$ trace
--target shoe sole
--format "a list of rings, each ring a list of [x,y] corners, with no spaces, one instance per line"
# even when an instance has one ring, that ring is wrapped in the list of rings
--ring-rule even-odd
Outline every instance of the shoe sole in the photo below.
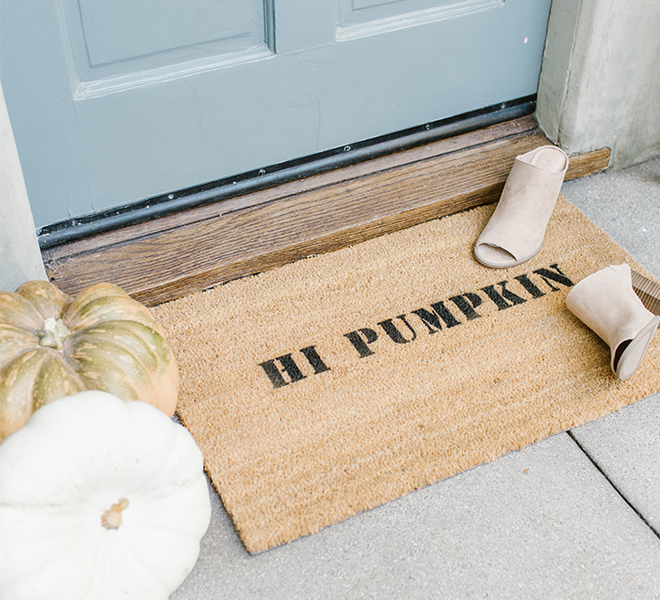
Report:
[[[621,380],[625,380],[632,376],[640,366],[646,351],[660,322],[660,316],[656,316],[638,333],[623,353],[618,363],[615,373]]]
[[[647,309],[655,315],[660,315],[660,284],[650,279],[631,269],[631,281],[633,289]]]

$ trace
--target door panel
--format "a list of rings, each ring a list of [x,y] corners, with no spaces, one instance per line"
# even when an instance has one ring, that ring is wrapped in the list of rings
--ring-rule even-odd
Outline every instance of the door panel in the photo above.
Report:
[[[170,0],[166,2],[152,0],[105,2],[101,0],[60,0],[65,36],[69,42],[63,47],[69,58],[71,86],[75,98],[80,100],[126,89],[150,82],[177,78],[251,59],[268,48],[268,36],[272,37],[272,12],[264,11],[264,0],[234,0],[220,3],[207,0]]]
[[[159,0],[115,0],[111,3],[100,0],[81,0],[67,3],[66,10],[73,20],[79,11],[82,26],[81,30],[91,67],[150,55],[175,49],[191,47],[221,41],[227,43],[236,39],[233,49],[241,49],[263,42],[263,3],[252,0],[235,0],[231,3],[219,3],[206,0],[183,0],[165,3]]]
[[[372,27],[378,30],[383,30],[387,26],[390,30],[409,27],[419,24],[454,18],[477,11],[490,9],[504,4],[504,0],[340,0],[340,27],[347,27],[361,23],[372,23]],[[346,33],[340,30],[339,37],[346,37]],[[385,23],[376,23],[380,21],[385,21]]]
[[[125,204],[429,122],[531,94],[536,91],[550,0],[399,0],[215,0],[116,0],[25,0],[3,4],[0,35],[2,80],[37,226]]]

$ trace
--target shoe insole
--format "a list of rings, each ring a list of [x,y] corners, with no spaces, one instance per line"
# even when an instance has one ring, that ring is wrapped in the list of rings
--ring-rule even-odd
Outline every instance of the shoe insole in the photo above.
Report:
[[[566,159],[562,152],[554,148],[550,147],[541,149],[530,157],[529,164],[533,165],[544,170],[557,173],[564,170]]]

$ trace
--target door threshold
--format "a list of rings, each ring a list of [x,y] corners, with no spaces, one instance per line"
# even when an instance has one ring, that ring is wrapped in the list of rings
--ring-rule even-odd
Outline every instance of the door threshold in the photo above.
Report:
[[[535,108],[535,96],[528,96],[419,126],[332,149],[203,184],[86,215],[79,216],[44,226],[39,232],[39,244],[43,250],[118,229],[207,205],[214,204],[223,214],[233,210],[246,208],[262,201],[253,192],[377,158],[514,119],[532,114]]]
[[[209,204],[62,244],[42,251],[46,271],[51,281],[66,293],[74,294],[88,286],[102,281],[115,283],[145,305],[154,305],[242,277],[253,275],[314,254],[332,251],[437,218],[496,201],[516,156],[549,142],[538,127],[533,116],[529,115],[405,150]],[[566,180],[598,172],[608,167],[610,150],[605,148],[571,157]]]

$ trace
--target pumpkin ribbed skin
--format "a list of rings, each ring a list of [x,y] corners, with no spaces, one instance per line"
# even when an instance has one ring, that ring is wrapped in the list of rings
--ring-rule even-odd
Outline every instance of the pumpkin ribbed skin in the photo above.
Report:
[[[15,293],[0,292],[0,440],[24,425],[34,411],[53,400],[87,390],[103,390],[126,400],[142,400],[172,416],[176,408],[179,385],[178,367],[160,326],[146,307],[132,299],[119,287],[105,283],[90,286],[73,299],[47,281],[30,281],[20,286]]]
[[[10,600],[167,600],[192,569],[200,551],[200,540],[209,526],[211,507],[202,454],[188,431],[154,408],[142,402],[125,402],[105,392],[89,391],[54,401],[36,412],[26,425],[0,443],[0,599]]]

